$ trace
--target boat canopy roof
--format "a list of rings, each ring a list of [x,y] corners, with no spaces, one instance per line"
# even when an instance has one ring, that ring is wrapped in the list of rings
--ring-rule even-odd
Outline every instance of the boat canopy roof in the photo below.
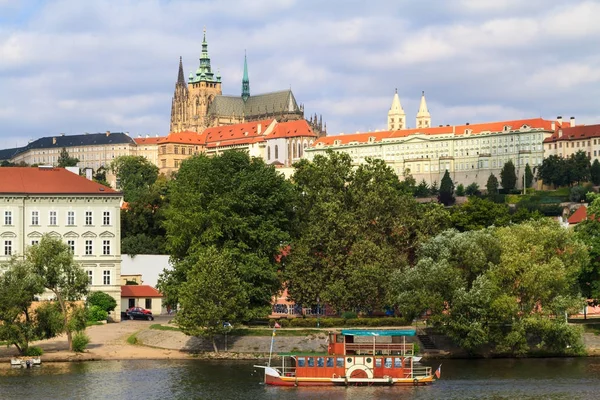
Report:
[[[371,330],[347,329],[341,331],[341,334],[345,336],[416,336],[416,329],[408,329],[386,330]]]

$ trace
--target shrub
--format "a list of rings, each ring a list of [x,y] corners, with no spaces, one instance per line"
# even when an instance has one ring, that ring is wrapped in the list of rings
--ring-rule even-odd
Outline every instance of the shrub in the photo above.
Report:
[[[459,184],[456,188],[455,194],[457,195],[455,196],[465,196],[465,188],[463,184]]]
[[[71,312],[70,318],[68,322],[68,328],[71,332],[75,332],[84,331],[87,326],[87,314],[86,309],[81,306],[77,306],[72,309]]]
[[[575,202],[580,202],[580,201],[585,199],[587,194],[590,190],[590,188],[585,186],[579,185],[571,188],[569,196],[570,201]]]
[[[107,312],[111,312],[115,309],[117,305],[116,301],[113,297],[108,294],[104,292],[92,292],[87,298],[87,302],[88,306],[99,306],[103,310]]]
[[[342,313],[341,317],[344,319],[356,319],[357,317],[357,313],[352,311],[347,311],[343,313]]]
[[[41,339],[47,339],[52,338],[62,333],[64,329],[63,323],[64,323],[59,304],[54,302],[45,302],[35,309],[35,318],[37,322],[36,331],[36,335]]]
[[[43,351],[40,347],[36,346],[29,346],[24,353],[25,356],[35,357],[43,355],[44,352]]]
[[[73,349],[76,352],[83,352],[86,348],[90,341],[90,337],[83,332],[81,331],[76,333],[73,337],[72,341]]]
[[[99,306],[97,305],[93,305],[87,309],[87,321],[91,321],[94,322],[99,321],[103,321],[107,320],[108,316],[108,312],[103,309]]]

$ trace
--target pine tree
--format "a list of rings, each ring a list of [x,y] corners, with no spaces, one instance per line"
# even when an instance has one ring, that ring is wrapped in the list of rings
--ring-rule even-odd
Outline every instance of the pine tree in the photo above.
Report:
[[[439,190],[438,201],[446,206],[453,204],[455,200],[454,195],[454,185],[450,177],[448,170],[446,170],[441,182]]]
[[[533,173],[529,164],[527,162],[525,170],[525,184],[526,188],[532,187],[531,186],[533,179]]]
[[[501,182],[502,188],[508,191],[512,190],[516,188],[517,176],[516,177],[515,167],[511,159],[504,164],[504,166],[500,172]]]
[[[591,179],[594,185],[600,185],[600,163],[597,158],[592,164],[590,169]]]
[[[456,188],[456,196],[464,196],[465,194],[465,188],[463,184],[459,184]]]
[[[498,191],[498,181],[494,174],[490,174],[490,175],[487,182],[486,187],[488,195],[493,196],[491,195],[496,195]]]

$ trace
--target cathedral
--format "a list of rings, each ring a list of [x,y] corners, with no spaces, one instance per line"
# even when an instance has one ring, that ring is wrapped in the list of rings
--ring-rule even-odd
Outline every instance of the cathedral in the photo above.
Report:
[[[221,76],[212,72],[205,32],[203,37],[202,48],[199,66],[195,73],[191,71],[186,84],[183,68],[183,63],[180,56],[178,76],[172,101],[170,132],[179,132],[186,131],[201,132],[207,128],[270,119],[274,118],[281,122],[304,119],[304,106],[298,104],[291,89],[256,95],[251,95],[247,61],[245,56],[241,96],[228,96],[222,94],[222,87]],[[326,135],[326,125],[316,114],[308,120],[312,129],[320,137]]]

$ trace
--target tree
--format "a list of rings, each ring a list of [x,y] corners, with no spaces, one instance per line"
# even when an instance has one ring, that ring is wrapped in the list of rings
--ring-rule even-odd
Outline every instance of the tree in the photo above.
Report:
[[[187,273],[194,265],[205,265],[200,258],[208,248],[215,247],[219,253],[226,254],[232,258],[249,301],[238,305],[240,312],[253,317],[261,317],[267,314],[271,308],[271,299],[281,288],[281,279],[277,272],[281,248],[289,244],[295,198],[291,183],[272,166],[266,165],[261,158],[250,158],[246,152],[228,151],[213,157],[200,155],[189,158],[183,162],[169,189],[170,202],[165,214],[164,224],[167,234],[167,248],[173,262],[173,270],[165,271],[159,281],[159,287],[166,298],[166,304],[174,306],[178,303],[180,289],[187,280]]]
[[[527,188],[531,187],[533,180],[534,175],[529,164],[527,162],[525,169],[525,187]]]
[[[590,178],[593,184],[597,186],[598,185],[600,185],[600,162],[596,159],[595,159],[590,168]]]
[[[179,298],[181,307],[181,311],[176,315],[176,322],[185,334],[197,336],[205,336],[212,341],[214,351],[219,352],[215,340],[215,335],[226,333],[225,322],[233,323],[240,322],[249,316],[245,314],[246,308],[240,305],[248,304],[247,288],[240,279],[234,257],[226,250],[219,251],[213,246],[201,250],[197,255],[197,260],[188,271],[186,280],[182,285]]]
[[[575,153],[571,155],[567,161],[567,170],[569,173],[569,179],[568,184],[570,185],[576,182],[580,184],[589,180],[590,178],[590,160],[585,151],[580,150]]]
[[[430,191],[429,187],[424,179],[416,186],[414,193],[415,197],[422,198],[427,197],[430,195]]]
[[[512,160],[508,160],[504,165],[500,173],[501,181],[502,188],[508,191],[512,190],[516,188],[517,178],[514,165]]]
[[[487,199],[483,199],[476,197],[470,197],[466,203],[455,207],[451,210],[451,219],[453,227],[461,231],[476,230],[483,229],[492,226],[506,226],[511,222],[509,209],[506,204],[497,204]]]
[[[106,170],[104,166],[102,166],[98,168],[93,176],[93,180],[96,182],[109,187],[111,186],[107,180],[106,177]]]
[[[465,196],[465,188],[463,184],[459,184],[456,188],[456,196],[461,196],[459,197]]]
[[[542,165],[538,167],[538,179],[542,180],[544,184],[557,187],[569,184],[570,180],[568,169],[567,160],[556,155],[551,155],[543,160]]]
[[[88,306],[98,306],[103,310],[109,313],[115,310],[117,303],[115,299],[110,295],[104,292],[99,291],[97,292],[92,292],[86,299]]]
[[[123,191],[124,201],[129,202],[134,201],[144,193],[148,191],[158,178],[158,167],[142,156],[122,156],[115,159],[111,164],[110,169],[115,175],[117,179],[117,186]]]
[[[402,191],[409,194],[414,194],[416,187],[416,181],[412,175],[410,169],[406,168],[404,172],[404,180],[400,182],[400,186]]]
[[[26,263],[13,257],[8,263],[7,271],[0,275],[0,340],[5,341],[9,345],[14,345],[22,355],[26,353],[30,342],[38,338],[36,332],[37,322],[31,309],[31,305],[35,296],[43,292],[44,287],[40,276],[32,274]]]
[[[498,181],[494,174],[492,172],[489,177],[486,186],[487,194],[490,196],[496,195],[498,192]]]
[[[448,170],[446,170],[442,179],[439,191],[438,201],[446,206],[453,204],[455,200],[454,195],[454,185],[450,177]]]
[[[469,196],[474,196],[480,194],[479,185],[475,182],[474,182],[467,186],[466,191],[466,195]]]
[[[62,168],[69,167],[75,167],[79,163],[79,159],[71,157],[70,157],[68,152],[65,147],[63,147],[59,155],[57,162],[57,166]]]
[[[33,273],[41,277],[45,288],[53,293],[60,307],[63,319],[63,328],[67,335],[70,350],[72,351],[72,332],[81,326],[73,326],[77,319],[77,307],[74,302],[81,299],[88,291],[88,276],[81,266],[74,261],[70,247],[59,239],[44,234],[37,246],[31,246],[26,250],[25,258],[31,267]]]
[[[429,189],[430,195],[433,196],[438,196],[439,192],[439,189],[437,181],[434,181],[431,185]]]
[[[590,263],[580,270],[578,278],[579,286],[582,294],[585,299],[591,300],[591,304],[600,304],[600,222],[595,218],[588,218],[575,226],[574,230],[577,237],[581,242],[585,244],[588,250],[590,258]]]

